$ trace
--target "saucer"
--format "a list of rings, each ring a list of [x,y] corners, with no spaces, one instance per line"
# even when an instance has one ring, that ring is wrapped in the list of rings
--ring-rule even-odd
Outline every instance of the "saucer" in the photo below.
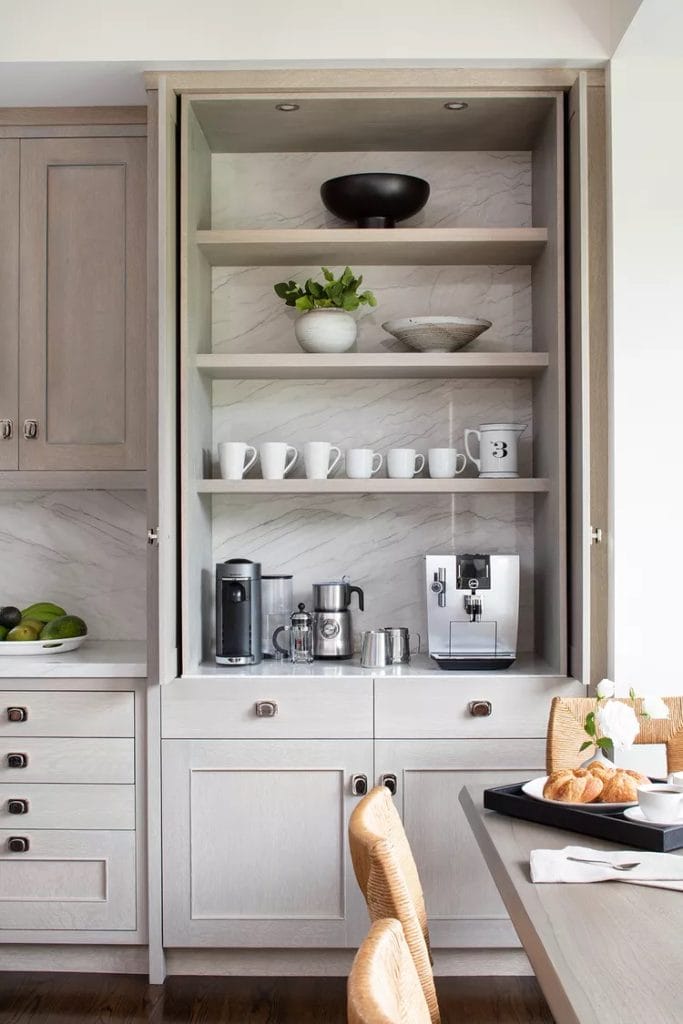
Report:
[[[625,817],[633,821],[646,824],[671,826],[672,825],[679,825],[683,826],[683,813],[673,820],[665,821],[656,821],[645,817],[639,806],[634,806],[624,809],[623,813]]]

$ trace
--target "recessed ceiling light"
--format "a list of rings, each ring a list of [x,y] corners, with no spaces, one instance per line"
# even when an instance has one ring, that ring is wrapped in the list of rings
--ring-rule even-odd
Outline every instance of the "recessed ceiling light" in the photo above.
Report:
[[[277,104],[275,109],[282,112],[291,112],[299,110],[299,105],[294,103],[280,103],[282,104]]]
[[[448,110],[458,111],[466,109],[468,107],[468,103],[461,101],[453,101],[444,103],[444,108]]]

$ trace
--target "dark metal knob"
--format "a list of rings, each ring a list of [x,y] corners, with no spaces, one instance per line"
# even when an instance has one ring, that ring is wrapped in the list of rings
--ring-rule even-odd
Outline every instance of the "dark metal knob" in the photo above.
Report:
[[[276,701],[272,700],[260,700],[255,702],[255,712],[257,717],[273,717],[277,715],[278,711],[278,705]]]
[[[35,439],[38,435],[38,421],[34,419],[25,419],[23,430],[25,439]]]
[[[468,706],[470,714],[475,717],[489,717],[492,713],[492,702],[485,700],[476,700],[469,702]]]
[[[23,799],[12,799],[8,800],[7,807],[9,814],[18,815],[27,814],[29,810],[29,800],[21,798]]]
[[[23,853],[28,851],[30,847],[30,841],[28,837],[18,836],[13,836],[8,838],[7,845],[10,852],[15,853]]]
[[[7,717],[9,722],[25,722],[28,718],[28,709],[25,707],[7,707]]]
[[[351,778],[351,793],[355,796],[363,796],[367,794],[368,790],[368,777],[364,774],[353,774]]]
[[[396,795],[398,787],[397,775],[394,773],[385,773],[380,776],[380,784],[388,789],[392,796]]]
[[[10,768],[25,768],[28,763],[28,756],[23,753],[16,753],[15,752],[7,754],[7,766]]]

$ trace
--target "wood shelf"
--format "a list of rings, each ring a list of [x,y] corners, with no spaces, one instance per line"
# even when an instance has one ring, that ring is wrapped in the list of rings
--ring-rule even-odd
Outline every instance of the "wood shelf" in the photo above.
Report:
[[[532,265],[544,249],[548,235],[546,228],[416,228],[370,229],[207,230],[195,231],[195,242],[210,264],[216,266],[344,265],[349,263],[359,265]]]
[[[283,496],[302,494],[410,494],[418,496],[423,494],[546,493],[550,488],[550,480],[543,478],[496,479],[465,478],[441,479],[418,478],[408,479],[376,478],[361,480],[338,477],[325,480],[312,480],[297,478],[282,480],[245,479],[240,481],[231,481],[220,479],[196,481],[197,494],[258,494]]]
[[[549,366],[549,354],[538,352],[510,353],[424,353],[388,352],[384,353],[347,353],[328,355],[302,353],[230,354],[203,354],[196,357],[195,366],[202,375],[215,379],[284,379],[291,380],[328,379],[479,378],[524,378],[539,375]]]

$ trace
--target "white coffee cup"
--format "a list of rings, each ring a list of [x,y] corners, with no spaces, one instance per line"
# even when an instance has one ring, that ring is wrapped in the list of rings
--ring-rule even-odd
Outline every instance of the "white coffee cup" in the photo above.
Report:
[[[383,462],[383,455],[368,448],[354,448],[346,450],[345,461],[346,474],[348,478],[355,479],[367,479],[376,474],[381,469]],[[374,460],[378,460],[376,466]]]
[[[454,448],[433,448],[428,450],[428,460],[429,474],[431,478],[451,478],[462,473],[467,463],[467,459],[465,455],[459,452]],[[461,466],[458,470],[458,460],[462,460]]]
[[[223,442],[218,445],[218,450],[221,473],[222,478],[228,480],[240,480],[257,459],[258,453],[256,448],[243,442]],[[246,462],[248,452],[252,453]]]
[[[526,428],[526,424],[510,423],[491,423],[481,425],[478,430],[467,428],[464,433],[465,449],[469,458],[476,466],[482,478],[501,479],[518,477],[518,446],[519,438]],[[479,443],[479,458],[473,454],[469,443],[472,436],[477,436]]]
[[[306,478],[311,479],[326,479],[338,463],[341,457],[341,449],[327,442],[305,442],[304,447],[304,459]],[[330,465],[330,456],[333,451],[337,454]]]
[[[683,786],[673,786],[667,783],[656,784],[638,786],[638,800],[640,808],[645,818],[652,821],[662,823],[674,822],[683,815]]]
[[[263,479],[270,480],[283,479],[292,469],[298,458],[298,451],[294,446],[281,442],[268,442],[260,445],[260,459]],[[287,462],[289,452],[293,453],[291,457]]]
[[[423,455],[417,453],[415,449],[403,448],[396,448],[389,451],[387,457],[387,469],[389,478],[412,478],[424,468],[425,460]]]

